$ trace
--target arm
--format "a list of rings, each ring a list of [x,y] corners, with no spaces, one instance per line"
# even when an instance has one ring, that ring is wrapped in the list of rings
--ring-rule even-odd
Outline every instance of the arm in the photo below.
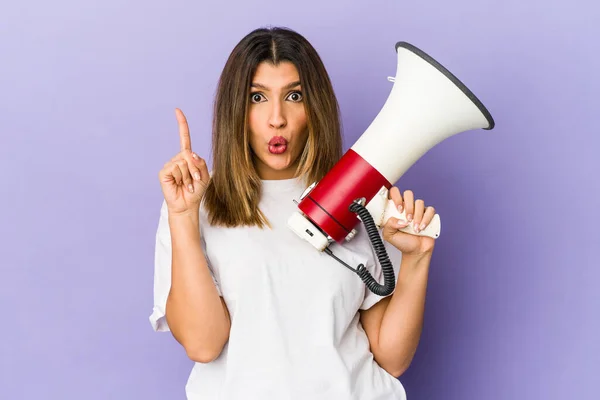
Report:
[[[431,253],[418,256],[402,256],[400,270],[395,291],[392,296],[384,298],[371,308],[361,312],[361,322],[368,336],[372,353],[380,366],[393,376],[398,377],[407,370],[415,354],[420,338],[422,329],[426,291]]]
[[[219,295],[212,278],[200,241],[199,216],[197,212],[188,214],[169,217],[169,223],[172,245],[172,253],[171,286],[166,304],[166,318],[171,331],[176,340],[183,346],[189,358],[197,362],[209,362],[218,357],[229,337],[230,319],[228,311],[224,301]]]

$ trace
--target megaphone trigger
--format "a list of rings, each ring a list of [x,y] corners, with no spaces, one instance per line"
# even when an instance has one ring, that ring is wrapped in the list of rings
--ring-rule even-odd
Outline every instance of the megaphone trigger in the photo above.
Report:
[[[370,200],[366,207],[378,228],[381,229],[388,221],[390,217],[392,217],[403,220],[406,220],[406,214],[404,209],[401,214],[398,210],[393,200],[388,198],[389,191],[383,186],[378,193]],[[415,232],[411,224],[399,231],[420,236],[427,236],[436,239],[440,236],[441,226],[440,216],[436,214],[428,225],[421,232]]]
[[[409,234],[420,236],[427,236],[436,239],[440,236],[441,227],[441,223],[440,219],[439,214],[435,214],[431,221],[422,231],[415,232],[411,223],[406,227],[399,230]],[[390,217],[392,217],[403,220],[407,220],[406,219],[405,209],[401,214],[398,210],[393,200],[390,199],[387,203],[383,216],[382,222],[382,226],[386,224]]]

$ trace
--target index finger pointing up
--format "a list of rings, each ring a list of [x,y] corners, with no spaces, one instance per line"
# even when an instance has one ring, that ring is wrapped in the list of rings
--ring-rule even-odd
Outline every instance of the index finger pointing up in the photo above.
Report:
[[[191,141],[188,124],[185,116],[181,110],[177,108],[176,111],[176,115],[178,123],[179,128],[179,132],[180,142],[181,151],[187,150],[191,150]]]

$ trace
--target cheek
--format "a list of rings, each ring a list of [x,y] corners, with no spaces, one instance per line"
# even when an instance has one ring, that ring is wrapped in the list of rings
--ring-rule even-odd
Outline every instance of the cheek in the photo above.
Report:
[[[259,115],[254,110],[250,109],[248,113],[248,126],[250,130],[251,131],[255,131],[258,129],[259,123]]]
[[[308,133],[307,132],[307,117],[305,111],[302,109],[297,111],[298,112],[294,114],[294,124],[296,128],[297,131],[303,136]]]
[[[260,121],[258,113],[251,111],[250,111],[248,115],[248,120],[249,138],[250,144],[253,145],[258,141],[258,133],[260,130]]]

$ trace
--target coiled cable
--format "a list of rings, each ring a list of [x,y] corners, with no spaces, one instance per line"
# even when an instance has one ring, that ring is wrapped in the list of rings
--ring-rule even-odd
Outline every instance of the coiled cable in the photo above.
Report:
[[[365,266],[361,264],[355,269],[350,266],[335,256],[328,247],[324,251],[337,260],[345,266],[357,274],[365,284],[370,291],[380,296],[385,296],[389,295],[394,291],[396,281],[393,267],[386,250],[382,239],[370,213],[360,202],[356,201],[349,206],[349,211],[358,215],[365,226],[368,236],[372,246],[375,251],[383,272],[384,281],[383,285],[378,283]]]

